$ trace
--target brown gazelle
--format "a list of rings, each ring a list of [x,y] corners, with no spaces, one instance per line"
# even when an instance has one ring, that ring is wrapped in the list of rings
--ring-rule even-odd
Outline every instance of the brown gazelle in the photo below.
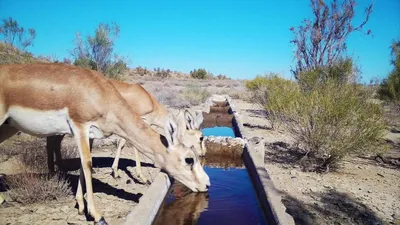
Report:
[[[198,154],[192,149],[184,146],[177,138],[181,131],[177,125],[174,117],[170,116],[165,124],[165,137],[157,133],[147,124],[143,121],[139,114],[135,113],[111,83],[111,82],[98,72],[67,65],[57,64],[27,64],[23,65],[0,65],[0,143],[20,130],[26,133],[37,136],[47,136],[67,134],[71,134],[75,137],[79,151],[87,193],[87,205],[89,214],[93,216],[96,224],[107,224],[102,216],[97,210],[94,203],[91,171],[92,163],[89,144],[89,138],[101,138],[115,134],[129,141],[142,153],[154,160],[155,166],[162,168],[172,176],[184,184],[194,192],[203,192],[208,190],[210,184],[209,177],[204,171],[199,161]],[[82,207],[83,200],[78,202],[80,214]],[[80,176],[80,182],[83,182],[83,176]]]
[[[143,118],[145,122],[153,128],[159,133],[163,135],[164,133],[164,124],[168,117],[169,113],[167,108],[159,103],[156,99],[141,86],[137,84],[130,84],[115,80],[109,80],[128,103],[131,108]],[[197,112],[191,113],[187,110],[180,110],[176,116],[178,120],[178,126],[185,130],[182,137],[178,137],[185,146],[194,148],[197,153],[201,156],[205,156],[206,150],[203,141],[203,134],[199,129],[203,118],[201,112]],[[53,158],[54,150],[56,154],[56,161],[59,167],[62,167],[61,162],[60,146],[62,140],[62,136],[54,137],[48,137],[48,148],[49,170],[54,171]],[[118,164],[121,152],[125,145],[126,140],[122,138],[119,138],[116,156],[112,165],[114,178],[119,177],[118,170]],[[135,153],[136,169],[139,178],[145,183],[148,181],[141,171],[140,162],[140,158],[136,149],[134,149]]]

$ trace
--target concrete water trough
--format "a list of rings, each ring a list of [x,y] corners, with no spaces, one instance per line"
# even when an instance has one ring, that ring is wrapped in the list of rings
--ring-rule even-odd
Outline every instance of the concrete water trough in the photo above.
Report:
[[[256,224],[280,224],[289,225],[294,224],[293,218],[286,213],[286,209],[281,201],[281,197],[275,188],[264,166],[264,142],[262,138],[253,138],[249,139],[243,135],[243,126],[240,121],[240,117],[231,103],[229,96],[213,96],[205,102],[207,107],[203,115],[204,117],[203,128],[215,126],[224,126],[233,128],[235,138],[215,136],[209,136],[205,138],[205,142],[207,149],[207,155],[202,159],[203,164],[209,168],[215,167],[234,168],[246,168],[250,178],[249,181],[255,193],[259,209],[263,217],[263,222]],[[186,197],[176,201],[175,204],[191,204],[191,207],[187,207],[190,211],[183,213],[181,218],[174,211],[165,213],[164,206],[174,188],[175,181],[162,172],[160,172],[148,189],[140,199],[139,203],[127,217],[125,224],[136,224],[140,225],[155,224],[181,224],[181,221],[192,222],[189,224],[196,224],[201,214],[208,206],[208,199],[202,195],[190,194]],[[169,222],[164,223],[159,220],[163,215]],[[203,224],[207,224],[207,220],[203,218]],[[211,178],[211,188],[213,188],[213,181]],[[190,218],[185,217],[189,214]]]

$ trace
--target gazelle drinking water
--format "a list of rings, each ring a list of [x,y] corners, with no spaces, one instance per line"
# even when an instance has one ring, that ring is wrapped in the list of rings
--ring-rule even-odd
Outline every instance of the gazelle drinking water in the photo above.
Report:
[[[192,149],[185,146],[179,141],[178,137],[182,131],[177,125],[174,117],[169,116],[165,124],[165,136],[159,135],[147,124],[143,121],[139,114],[132,110],[124,98],[120,95],[111,82],[98,72],[77,67],[59,64],[27,64],[23,65],[0,65],[0,143],[15,134],[19,130],[32,135],[43,137],[57,135],[70,134],[74,136],[78,146],[83,172],[80,177],[78,188],[81,187],[80,182],[86,183],[88,213],[94,218],[96,224],[107,224],[102,216],[97,210],[94,203],[91,171],[92,163],[89,144],[89,138],[101,138],[115,134],[129,141],[142,153],[154,160],[155,166],[162,168],[173,177],[184,184],[194,192],[206,192],[210,185],[209,177],[204,171],[199,161],[198,154]],[[77,199],[80,213],[83,213],[83,194],[81,199]]]
[[[130,84],[115,80],[109,80],[127,102],[132,109],[142,117],[147,124],[148,124],[161,134],[165,133],[163,129],[165,122],[168,118],[169,113],[166,107],[162,105],[149,93],[141,86],[137,84]],[[197,112],[191,113],[187,110],[180,110],[176,118],[178,118],[178,126],[184,130],[183,135],[179,138],[185,146],[193,148],[200,156],[204,156],[206,152],[203,140],[203,135],[199,128],[203,119],[201,112]],[[54,150],[56,154],[56,161],[59,168],[62,167],[60,149],[61,143],[63,136],[52,136],[48,138],[47,144],[48,156],[49,171],[54,171],[53,158]],[[125,145],[126,140],[119,137],[116,155],[112,166],[114,178],[119,177],[118,170],[118,164],[121,152]],[[135,154],[136,168],[138,176],[145,184],[148,181],[141,171],[140,160],[137,150],[134,148]]]

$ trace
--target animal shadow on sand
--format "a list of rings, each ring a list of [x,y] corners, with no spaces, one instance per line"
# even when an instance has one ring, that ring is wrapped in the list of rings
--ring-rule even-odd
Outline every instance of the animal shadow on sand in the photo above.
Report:
[[[346,193],[342,193],[332,189],[324,192],[313,192],[308,194],[319,203],[306,203],[282,191],[282,201],[286,208],[287,213],[293,216],[296,224],[306,225],[325,224],[369,224],[388,224],[383,221],[369,208],[365,205]]]
[[[95,178],[92,178],[92,182],[93,188],[94,193],[99,192],[117,197],[117,198],[135,202],[136,203],[138,203],[140,198],[144,195],[142,193],[138,193],[134,194],[135,193],[126,192],[125,190],[116,188]],[[76,195],[77,186],[79,177],[79,175],[65,174],[66,178],[70,181],[70,185],[74,195]],[[88,213],[87,208],[87,203],[85,199],[85,216],[87,221],[92,221],[95,219]],[[76,203],[75,208],[79,209],[78,208],[78,205]]]
[[[301,148],[294,147],[287,143],[279,141],[271,143],[265,143],[266,147],[265,162],[279,164],[285,167],[293,167],[298,164],[301,159],[305,156],[305,152],[300,149]]]
[[[128,177],[134,181],[136,183],[138,183],[143,184],[138,180],[137,180],[127,168],[129,167],[127,166],[136,167],[136,161],[129,159],[124,158],[120,158],[118,165],[118,169],[120,169],[126,173]],[[93,168],[111,168],[112,164],[113,164],[114,158],[112,157],[94,157],[92,158],[93,162]],[[79,158],[74,158],[70,159],[67,159],[63,160],[63,169],[65,172],[70,171],[74,171],[79,170],[81,163],[80,165],[81,162]],[[148,167],[155,168],[154,164],[141,162],[141,166],[144,167]]]

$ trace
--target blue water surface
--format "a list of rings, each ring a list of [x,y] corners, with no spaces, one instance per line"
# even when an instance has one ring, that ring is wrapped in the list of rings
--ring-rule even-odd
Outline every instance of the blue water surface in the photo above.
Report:
[[[235,135],[233,129],[230,127],[212,127],[210,128],[204,128],[200,131],[202,131],[204,136],[222,136],[231,137],[235,137]]]

